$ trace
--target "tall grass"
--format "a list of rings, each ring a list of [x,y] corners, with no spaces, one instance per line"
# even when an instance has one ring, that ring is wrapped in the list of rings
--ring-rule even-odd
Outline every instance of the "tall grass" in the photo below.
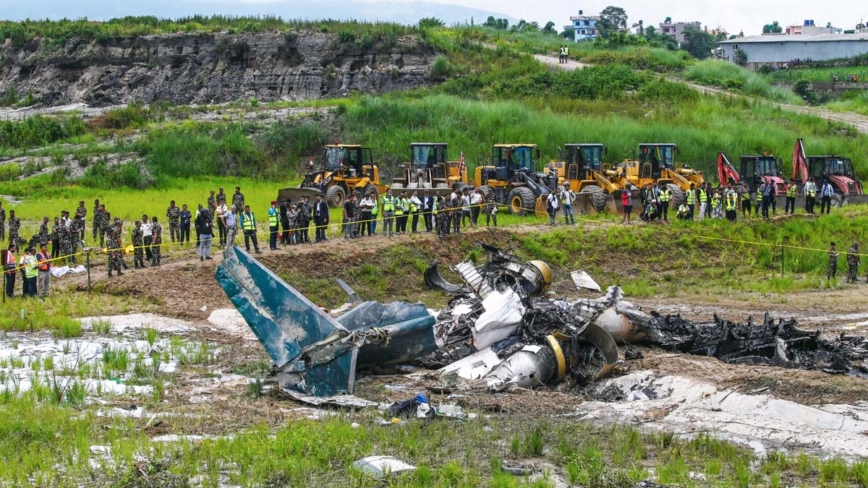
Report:
[[[843,94],[840,99],[826,104],[825,107],[835,111],[844,112],[854,112],[863,115],[868,115],[868,91],[861,90],[863,91],[850,91]]]
[[[725,61],[713,60],[704,60],[694,64],[687,69],[684,75],[687,79],[701,84],[723,88],[775,101],[799,105],[805,104],[800,98],[789,90],[784,88],[772,87],[767,80],[760,75]]]
[[[489,160],[491,144],[510,142],[535,143],[541,148],[543,162],[557,157],[557,148],[568,142],[600,142],[608,145],[607,163],[616,163],[628,158],[639,142],[664,141],[677,143],[680,147],[679,160],[710,173],[715,169],[717,151],[723,151],[732,155],[767,152],[783,156],[785,174],[788,166],[787,155],[798,137],[805,137],[814,153],[829,151],[838,154],[861,155],[868,139],[840,126],[806,116],[793,114],[746,100],[703,97],[690,101],[680,101],[676,108],[667,103],[643,103],[635,99],[594,101],[559,99],[529,99],[525,101],[478,102],[450,96],[435,95],[416,99],[392,97],[366,98],[349,107],[341,122],[344,139],[372,145],[378,160],[386,158],[407,159],[408,143],[424,140],[449,142],[451,158],[463,151],[470,167]],[[868,170],[864,161],[854,158],[858,174],[865,174]]]
[[[72,116],[57,118],[37,116],[18,121],[0,121],[0,148],[23,149],[51,144],[60,140],[78,136],[84,134],[86,128],[80,117]]]
[[[0,41],[11,40],[13,45],[20,46],[35,38],[44,38],[55,44],[62,44],[73,38],[103,42],[122,37],[134,37],[157,34],[199,32],[255,33],[273,31],[307,30],[334,33],[349,37],[361,39],[367,36],[370,40],[393,42],[400,36],[419,32],[418,28],[392,23],[327,20],[284,20],[277,16],[252,16],[196,15],[173,20],[151,16],[130,16],[112,19],[102,22],[85,19],[6,21],[0,22]]]

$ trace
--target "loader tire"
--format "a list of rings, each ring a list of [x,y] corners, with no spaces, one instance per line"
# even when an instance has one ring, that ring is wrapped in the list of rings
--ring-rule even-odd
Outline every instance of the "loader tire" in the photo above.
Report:
[[[586,194],[592,203],[594,207],[598,213],[604,211],[606,206],[606,195],[600,187],[596,186],[588,186],[584,188],[579,194]]]
[[[666,185],[671,192],[670,207],[668,208],[677,210],[680,205],[684,202],[684,193],[682,189],[678,186],[670,183]]]
[[[330,207],[337,208],[342,206],[344,202],[346,196],[344,190],[339,186],[335,185],[328,189],[326,193],[326,200]]]
[[[536,199],[531,189],[524,187],[516,187],[508,193],[507,201],[510,211],[513,215],[535,215]]]
[[[372,184],[368,184],[364,189],[364,193],[362,197],[363,198],[367,198],[372,191],[375,193],[374,201],[377,202],[379,198],[379,193],[376,185]]]

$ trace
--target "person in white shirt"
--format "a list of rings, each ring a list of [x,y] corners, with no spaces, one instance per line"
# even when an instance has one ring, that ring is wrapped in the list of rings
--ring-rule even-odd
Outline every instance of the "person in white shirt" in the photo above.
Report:
[[[573,210],[573,203],[575,199],[575,193],[571,190],[569,181],[564,182],[564,188],[561,193],[561,197],[563,205],[563,211],[565,220],[565,224],[575,225],[575,222]]]
[[[547,197],[547,210],[549,215],[551,227],[556,225],[555,220],[556,216],[559,206],[559,200],[558,191],[556,187]]]
[[[153,240],[152,226],[147,215],[143,215],[141,228],[143,235],[144,245],[146,256],[147,261],[153,261],[153,255],[151,247]]]
[[[225,223],[224,215],[229,211],[229,207],[226,204],[225,199],[218,199],[218,204],[215,211],[216,213],[216,219],[218,224],[219,236],[219,245],[223,248],[225,247],[227,234],[227,229]]]
[[[422,210],[423,205],[421,201],[418,196],[418,191],[414,190],[410,198],[410,213],[412,216],[411,230],[414,234],[418,232],[418,226],[419,216]]]
[[[360,223],[360,228],[359,235],[363,237],[367,232],[368,237],[373,235],[373,228],[372,224],[373,218],[373,210],[376,204],[376,195],[372,190],[366,197],[361,199],[359,203],[360,217],[359,215]]]
[[[471,201],[469,191],[466,187],[462,192],[462,195],[460,199],[461,203],[461,225],[466,227],[466,220],[470,220],[471,225],[475,226],[471,217]]]
[[[474,227],[477,225],[478,219],[481,212],[481,208],[484,201],[481,188],[476,188],[470,196],[470,200],[471,222]]]

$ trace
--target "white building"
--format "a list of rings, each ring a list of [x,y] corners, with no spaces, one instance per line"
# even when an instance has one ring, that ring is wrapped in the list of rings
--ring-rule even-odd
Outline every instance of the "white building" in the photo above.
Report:
[[[576,42],[584,40],[594,40],[598,36],[597,23],[601,17],[597,16],[584,15],[582,10],[579,10],[578,16],[570,16],[571,25],[565,26],[565,29],[573,29],[574,33],[574,41]]]
[[[826,61],[830,60],[851,58],[868,53],[868,32],[859,34],[791,35],[778,34],[774,35],[763,35],[743,37],[720,42],[723,59],[735,63],[739,51],[743,52],[746,59],[746,66],[754,68],[764,65],[781,66],[794,60]]]

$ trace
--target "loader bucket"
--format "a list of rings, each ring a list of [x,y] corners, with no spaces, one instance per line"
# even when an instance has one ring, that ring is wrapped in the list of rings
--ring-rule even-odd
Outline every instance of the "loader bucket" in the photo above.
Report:
[[[585,194],[576,194],[576,197],[573,203],[574,211],[577,215],[597,215],[598,213],[592,198],[591,195]]]
[[[295,188],[284,188],[279,190],[276,201],[280,204],[288,199],[291,199],[292,203],[296,203],[300,201],[302,197],[307,196],[313,201],[316,195],[322,193],[316,188],[307,188],[297,187]]]
[[[548,194],[537,196],[535,206],[535,214],[537,217],[548,218],[548,213],[546,207],[546,201],[548,197]]]

